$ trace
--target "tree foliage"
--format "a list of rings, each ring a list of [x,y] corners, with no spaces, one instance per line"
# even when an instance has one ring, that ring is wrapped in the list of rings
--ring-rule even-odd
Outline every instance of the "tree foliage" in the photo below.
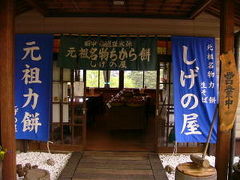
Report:
[[[155,89],[156,87],[156,71],[144,71],[146,72],[140,71],[125,71],[124,74],[124,87],[127,88],[142,88],[145,86],[146,88]],[[98,71],[99,70],[88,70],[87,73],[87,82],[86,86],[89,87],[98,87],[98,80],[100,85],[99,87],[104,87],[105,82],[104,81],[103,71],[100,71],[100,75]],[[109,83],[111,88],[117,88],[119,85],[119,71],[111,71],[110,76],[110,81]],[[144,78],[144,85],[143,82],[143,76]]]

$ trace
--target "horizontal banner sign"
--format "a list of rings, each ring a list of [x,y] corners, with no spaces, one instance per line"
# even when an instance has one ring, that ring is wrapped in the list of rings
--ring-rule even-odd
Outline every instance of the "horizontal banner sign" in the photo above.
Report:
[[[174,110],[175,128],[176,142],[206,142],[210,128],[218,102],[217,97],[216,69],[215,54],[215,38],[186,37],[172,37],[172,45],[174,77]],[[215,121],[211,142],[215,144],[217,136],[216,134],[217,130],[217,121]]]
[[[60,51],[58,60],[58,65],[63,68],[80,69],[120,70],[157,70],[157,58],[156,39],[147,37],[134,37],[136,38],[128,37],[95,37],[73,36],[62,36],[60,40]]]
[[[53,39],[53,35],[41,34],[20,34],[16,36],[16,45],[15,82],[15,123],[16,139],[26,139],[44,141],[48,141],[49,135],[49,125],[51,114],[51,105],[50,107],[51,100],[51,96],[52,88],[51,90],[52,76],[52,59]]]

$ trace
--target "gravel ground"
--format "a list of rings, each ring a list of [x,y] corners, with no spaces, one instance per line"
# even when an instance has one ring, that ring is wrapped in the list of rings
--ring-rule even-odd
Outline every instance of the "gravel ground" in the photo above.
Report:
[[[50,172],[51,180],[56,180],[60,174],[62,170],[65,166],[67,162],[71,155],[71,153],[65,154],[52,154],[40,152],[28,152],[26,153],[21,153],[17,154],[17,164],[22,164],[23,166],[27,163],[31,163],[32,167],[34,165],[38,165],[38,168],[47,170]],[[51,166],[46,163],[46,161],[51,158],[54,160],[55,164],[52,166]],[[23,178],[17,178],[19,180]]]
[[[32,167],[34,165],[38,165],[38,168],[47,170],[50,172],[51,180],[56,180],[65,166],[69,159],[71,155],[71,153],[65,154],[52,154],[40,152],[28,152],[26,153],[21,153],[17,154],[17,164],[22,164],[23,166],[27,163],[31,163]],[[159,157],[163,164],[163,167],[170,165],[175,169],[178,164],[186,162],[191,162],[190,157],[190,155],[178,154],[174,155],[164,154],[159,154]],[[215,157],[213,156],[206,156],[212,166],[214,166],[215,162]],[[46,161],[51,158],[52,158],[55,162],[54,166],[51,166],[46,163]],[[169,180],[174,180],[175,178],[175,173],[169,174],[167,173]],[[239,161],[239,157],[235,157],[234,162],[238,162]],[[18,178],[16,179],[20,180],[23,178]]]
[[[191,162],[190,157],[190,155],[186,155],[180,154],[175,155],[159,154],[159,157],[163,164],[163,168],[164,167],[168,165],[170,165],[175,169],[178,164],[186,162]],[[206,156],[206,159],[208,159],[211,165],[214,166],[215,166],[215,156]],[[167,173],[167,175],[169,179],[170,180],[174,180],[175,178],[175,172],[171,174]],[[234,160],[234,162],[238,162],[239,161],[239,157],[235,157]]]

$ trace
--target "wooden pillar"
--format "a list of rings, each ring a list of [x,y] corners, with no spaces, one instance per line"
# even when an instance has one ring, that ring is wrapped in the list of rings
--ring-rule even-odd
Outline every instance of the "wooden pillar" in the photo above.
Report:
[[[1,0],[0,3],[0,106],[1,136],[1,144],[7,151],[4,158],[3,163],[3,167],[2,171],[3,175],[3,180],[16,180],[16,152],[15,131],[14,108],[14,78],[13,80],[14,74],[14,60],[13,62],[14,54],[14,43],[13,39],[14,33],[14,0]]]
[[[232,0],[221,0],[221,4],[220,29],[220,53],[226,53],[230,50],[234,50],[234,1]]]
[[[124,87],[124,72],[125,71],[121,70],[119,72],[119,88],[121,91]]]
[[[221,7],[220,34],[220,54],[222,54],[234,49],[234,1],[232,0],[221,0]],[[218,180],[227,180],[228,176],[229,155],[230,151],[230,147],[231,131],[223,132],[219,131],[218,134],[218,140],[216,150],[216,165],[218,176]],[[221,99],[221,94],[220,97]]]

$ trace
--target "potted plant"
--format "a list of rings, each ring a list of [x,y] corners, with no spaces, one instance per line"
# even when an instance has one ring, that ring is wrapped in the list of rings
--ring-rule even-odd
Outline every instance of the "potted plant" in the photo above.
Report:
[[[3,149],[1,145],[0,147],[0,180],[2,180],[2,162],[4,158],[4,156],[6,152],[7,151]]]

